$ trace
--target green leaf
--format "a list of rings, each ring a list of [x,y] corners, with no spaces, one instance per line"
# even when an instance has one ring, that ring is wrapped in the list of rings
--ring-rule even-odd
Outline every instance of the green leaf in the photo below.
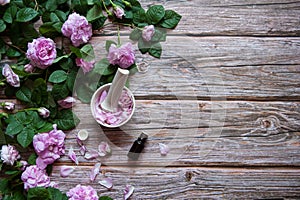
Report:
[[[50,192],[45,188],[43,187],[34,187],[36,188],[31,188],[28,190],[27,199],[28,200],[51,200]]]
[[[95,58],[93,47],[91,44],[87,44],[83,46],[80,50],[82,56],[82,60],[83,59],[86,61],[93,61]]]
[[[68,74],[65,71],[61,70],[57,70],[53,72],[50,76],[48,80],[49,82],[56,83],[60,83],[64,82],[67,78]]]
[[[61,24],[62,23],[56,22],[47,22],[43,23],[39,28],[39,31],[43,36],[48,37],[53,37],[57,35],[60,31],[61,30],[57,30]],[[58,25],[58,27],[55,26]]]
[[[164,17],[165,13],[164,7],[161,5],[155,5],[151,6],[148,10],[147,9],[146,16],[148,23],[155,25],[156,24]]]
[[[15,117],[18,121],[24,125],[26,125],[32,122],[33,120],[33,116],[29,115],[25,112],[17,112],[15,115]]]
[[[24,37],[30,41],[30,43],[33,39],[38,38],[39,34],[35,28],[33,24],[25,24],[23,25],[22,26],[22,30]]]
[[[12,121],[11,120],[6,129],[6,134],[11,136],[14,135],[15,135],[21,132],[24,128],[24,126],[19,121],[15,120]]]
[[[34,125],[35,129],[39,129],[43,127],[46,123],[46,121],[41,118],[38,114],[38,113],[34,111],[31,111],[27,113],[29,113],[29,114],[32,118],[32,124]]]
[[[74,84],[76,79],[77,73],[77,71],[71,71],[68,75],[66,82],[67,86],[70,91],[73,91]]]
[[[99,29],[103,27],[105,22],[107,19],[107,17],[103,16],[97,19],[92,22],[92,29],[95,30]]]
[[[149,50],[149,54],[154,57],[156,58],[160,58],[161,56],[162,51],[162,47],[160,43],[155,43],[154,46],[153,44]]]
[[[2,32],[6,29],[6,25],[4,21],[0,19],[0,32]]]
[[[111,197],[107,196],[102,196],[98,199],[101,200],[113,200]]]
[[[165,15],[161,24],[159,25],[165,28],[167,28],[171,29],[175,28],[180,21],[182,17],[182,16],[175,12],[176,11],[170,10],[166,10],[165,13]]]
[[[116,67],[110,65],[110,64],[107,58],[104,58],[102,59],[94,65],[94,67],[93,72],[98,74],[106,76],[114,73],[116,69]]]
[[[147,42],[145,42],[141,37],[138,42],[138,48],[142,54],[144,54],[148,52],[150,48],[150,44]]]
[[[157,28],[155,28],[155,32],[151,40],[153,42],[161,42],[166,41],[166,33],[165,29]]]
[[[78,123],[79,123],[79,119],[78,118],[70,109],[66,110],[65,109],[60,111],[59,111],[57,116],[55,120],[54,118],[54,123],[57,124],[58,129],[63,130],[69,130],[75,128]]]
[[[62,60],[62,59],[69,58],[69,56],[71,55],[67,54],[56,58],[53,62],[54,63],[56,63]],[[63,67],[63,69],[64,69],[64,68]]]
[[[29,146],[32,142],[33,138],[35,134],[35,131],[32,129],[25,127],[27,128],[23,129],[19,134],[18,133],[17,140],[21,146],[25,148]]]
[[[27,103],[31,102],[31,90],[27,87],[25,85],[21,87],[20,90],[19,89],[16,93],[16,98],[20,100],[20,101],[27,102]]]
[[[21,171],[6,171],[5,174],[8,175],[14,175],[20,172]]]
[[[113,44],[117,45],[118,44],[114,41],[110,40],[106,40],[105,47],[107,52],[108,52],[111,45]]]
[[[65,22],[67,18],[67,14],[60,10],[56,10],[55,13],[59,18],[61,22]]]
[[[67,84],[61,83],[57,83],[59,84],[54,84],[53,88],[52,89],[52,94],[55,100],[58,100],[66,98],[69,94],[69,90],[68,89]]]
[[[7,8],[3,16],[3,20],[7,23],[12,23],[14,18],[15,18],[17,11],[18,8],[17,7],[13,5],[14,6],[9,6],[11,7]]]
[[[33,9],[26,7],[28,8],[23,8],[18,11],[16,15],[16,21],[19,22],[27,22],[33,19],[38,16],[39,13]]]
[[[7,52],[6,53],[7,56],[11,58],[19,57],[21,54],[19,51],[14,48],[10,48],[12,47],[8,48]]]
[[[8,181],[9,183],[8,179],[1,179],[0,182],[0,193],[1,193],[5,194],[8,188]]]
[[[52,200],[63,200],[63,196],[62,192],[58,189],[49,187],[48,190],[48,191],[50,194]]]
[[[50,20],[53,22],[60,22],[60,20],[58,16],[54,13],[52,12],[50,15]]]
[[[51,12],[55,11],[57,8],[57,0],[47,0],[45,7],[46,9],[47,10]]]
[[[142,32],[139,28],[135,28],[130,34],[130,39],[134,41],[138,41],[141,37],[142,36]]]
[[[37,130],[38,133],[50,132],[49,131],[53,130],[53,124],[47,122],[43,125],[44,126]]]
[[[74,64],[71,58],[67,58],[67,59],[60,60],[62,61],[59,63],[62,69],[67,70],[71,69],[72,68]]]
[[[28,164],[31,165],[36,165],[36,161],[37,157],[36,153],[32,153],[29,157],[28,160]]]
[[[82,55],[80,49],[76,47],[72,46],[70,46],[70,48],[71,52],[75,54],[77,56],[75,57],[82,58]]]
[[[143,8],[139,8],[138,10],[133,13],[133,22],[136,26],[137,25],[141,23],[144,23],[146,20],[146,13],[144,9]]]
[[[103,16],[101,6],[95,5],[87,12],[87,14],[86,19],[87,17],[88,22],[91,22],[102,17]]]

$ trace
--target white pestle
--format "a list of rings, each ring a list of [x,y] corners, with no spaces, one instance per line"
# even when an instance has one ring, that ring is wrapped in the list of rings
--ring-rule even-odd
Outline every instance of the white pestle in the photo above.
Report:
[[[129,71],[125,69],[118,68],[114,78],[110,87],[107,95],[103,102],[101,103],[101,107],[103,110],[111,112],[115,112],[117,108],[119,100],[126,82],[129,74]]]

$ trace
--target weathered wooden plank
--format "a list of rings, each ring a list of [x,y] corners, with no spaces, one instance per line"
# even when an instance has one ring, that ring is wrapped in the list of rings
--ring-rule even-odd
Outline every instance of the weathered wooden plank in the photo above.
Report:
[[[89,182],[89,174],[92,167],[88,166],[82,167],[76,167],[73,173],[67,178],[60,178],[59,173],[60,166],[55,166],[52,173],[51,180],[59,182],[59,188],[64,191],[67,191],[78,184],[86,185],[90,185],[95,188],[100,196],[108,195],[116,199],[122,199],[124,186],[130,184],[136,187],[131,199],[198,199],[202,198],[215,199],[279,199],[283,198],[290,199],[297,199],[300,195],[300,173],[299,169],[276,169],[270,168],[254,169],[232,168],[167,168],[124,168],[102,167],[102,172],[107,177],[113,178],[114,186],[111,190],[108,190],[98,184],[98,182],[104,175],[99,175],[94,183]]]
[[[203,99],[211,98],[246,99],[250,99],[254,100],[261,99],[299,99],[300,93],[299,83],[300,63],[300,42],[299,38],[266,38],[244,37],[169,37],[168,41],[163,44],[163,54],[161,59],[150,58],[149,56],[137,54],[137,61],[138,65],[148,65],[149,69],[145,74],[138,73],[131,77],[131,88],[137,97],[155,98],[161,96],[169,96],[181,98],[183,97],[192,99],[196,98]],[[98,60],[106,56],[105,50],[103,49],[105,40],[115,38],[109,37],[96,37],[92,39]]]
[[[187,1],[161,1],[142,1],[142,6],[145,8],[155,4],[160,4],[164,5],[166,9],[172,9],[181,14],[182,18],[180,23],[172,33],[175,34],[210,35],[233,35],[280,36],[299,36],[300,32],[300,23],[299,19],[300,13],[299,9],[300,5],[300,1],[218,1],[209,1],[205,0]],[[109,34],[116,33],[116,28],[112,27],[105,27],[104,32]]]
[[[92,117],[89,111],[89,105],[77,105],[73,110],[81,120],[77,128],[68,134],[66,142],[67,149],[72,146],[79,157],[80,162],[94,162],[93,160],[89,161],[79,154],[79,147],[76,142],[75,135],[80,129],[86,129],[89,133],[90,137],[85,143],[88,150],[97,149],[101,141],[106,141],[110,143],[114,153],[106,158],[98,158],[107,165],[128,165],[165,166],[169,165],[174,166],[210,166],[214,165],[239,166],[300,166],[299,147],[300,118],[299,113],[300,104],[295,102],[291,103],[277,102],[218,102],[200,101],[196,103],[192,101],[141,101],[137,100],[137,110],[130,122],[119,129],[106,129],[99,126]],[[138,163],[128,161],[127,154],[133,142],[142,131],[149,135],[148,143]],[[170,145],[171,153],[165,157],[160,156],[158,143],[164,143]],[[71,162],[66,156],[59,162]]]

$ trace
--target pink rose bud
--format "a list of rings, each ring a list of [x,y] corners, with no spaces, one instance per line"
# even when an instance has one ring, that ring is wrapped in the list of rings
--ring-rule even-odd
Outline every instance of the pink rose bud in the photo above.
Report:
[[[2,70],[2,75],[6,78],[7,84],[8,82],[11,86],[16,87],[20,87],[20,83],[19,76],[13,72],[13,71],[8,64],[5,64],[5,65]]]
[[[95,62],[96,61],[85,61],[81,58],[76,58],[76,60],[75,61],[77,66],[81,67],[84,73],[84,74],[91,71],[93,69]]]
[[[64,98],[66,99],[59,100],[57,101],[59,105],[63,108],[70,108],[74,106],[76,102],[76,99],[70,96],[68,97]]]
[[[114,13],[117,18],[122,19],[123,16],[125,16],[125,12],[124,11],[121,7],[117,6],[115,6],[114,9]]]
[[[80,16],[80,15],[76,13],[71,13],[73,14],[70,14],[67,20],[63,25],[61,30],[64,36],[65,36],[71,39],[73,45],[77,47],[88,42],[92,35],[92,25],[88,23],[87,19],[83,16]]]
[[[11,111],[15,109],[15,104],[11,102],[6,102],[2,103],[3,108],[7,110]]]
[[[34,68],[34,66],[30,64],[26,64],[24,67],[24,71],[28,73],[32,73]]]
[[[142,32],[142,38],[146,41],[148,42],[151,41],[152,38],[155,32],[155,29],[153,25],[148,25],[150,26],[145,26]]]
[[[56,50],[56,46],[53,40],[49,38],[46,38],[43,37],[35,39],[30,43],[28,43],[28,49],[26,53],[27,58],[30,60],[30,64],[41,69],[45,69],[52,64],[57,55]]]
[[[9,1],[11,0],[0,0],[0,5],[3,6],[11,2]]]
[[[135,61],[135,56],[133,47],[131,43],[127,43],[118,48],[117,46],[113,44],[110,46],[107,58],[108,58],[110,64],[114,65],[118,65],[122,68],[125,69],[131,66]]]
[[[50,111],[47,109],[43,107],[39,107],[41,108],[38,108],[38,111],[39,115],[43,117],[44,118],[46,118],[50,116]]]

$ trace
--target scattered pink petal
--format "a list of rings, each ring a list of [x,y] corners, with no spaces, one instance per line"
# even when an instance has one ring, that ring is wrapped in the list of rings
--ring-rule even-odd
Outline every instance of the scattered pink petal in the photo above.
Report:
[[[78,145],[81,146],[83,145],[83,141],[78,138],[80,137],[76,136],[76,140]]]
[[[135,186],[127,185],[126,186],[124,190],[124,200],[127,200],[133,193],[135,188],[133,187]]]
[[[99,156],[98,151],[94,150],[88,150],[90,151],[86,152],[84,157],[86,157],[84,158],[88,160],[97,158]]]
[[[113,187],[113,183],[111,178],[107,177],[108,178],[104,178],[98,182],[99,184],[109,189],[111,189]]]
[[[96,163],[91,171],[90,175],[90,179],[93,183],[95,180],[97,175],[98,175],[100,171],[101,163]]]
[[[87,150],[85,146],[83,145],[81,146],[79,151],[82,156],[84,156]]]
[[[106,142],[101,142],[98,147],[99,155],[100,156],[102,157],[107,155],[107,154],[111,153],[111,149],[108,143]]]
[[[76,163],[77,166],[78,164],[79,163],[76,155],[73,149],[73,147],[70,147],[68,154],[69,158],[74,162]]]
[[[159,142],[159,146],[161,155],[165,155],[164,156],[168,154],[170,150],[170,149],[166,144],[160,143]]]
[[[62,166],[60,170],[60,176],[62,177],[66,177],[70,175],[74,170],[75,168],[71,166]]]

